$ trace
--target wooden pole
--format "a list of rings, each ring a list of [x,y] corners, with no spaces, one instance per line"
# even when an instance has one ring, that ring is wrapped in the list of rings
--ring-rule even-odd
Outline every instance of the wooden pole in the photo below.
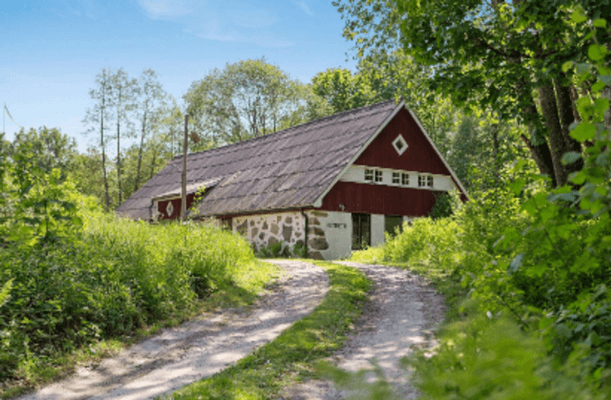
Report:
[[[183,165],[182,176],[181,199],[181,209],[180,218],[181,222],[184,222],[186,215],[186,193],[187,171],[187,151],[188,141],[187,143],[188,135],[188,119],[189,115],[185,114],[184,136],[183,147]]]

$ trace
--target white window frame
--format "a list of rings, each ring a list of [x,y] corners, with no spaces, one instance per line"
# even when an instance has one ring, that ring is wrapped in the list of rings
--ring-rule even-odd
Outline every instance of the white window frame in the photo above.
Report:
[[[432,175],[426,174],[419,174],[418,179],[418,187],[426,187],[433,188],[434,184],[434,179]]]
[[[408,173],[403,172],[402,174],[401,172],[401,185],[404,186],[409,186],[409,181],[410,181]]]
[[[399,155],[401,155],[407,150],[408,146],[407,142],[405,140],[401,134],[399,134],[392,143],[393,146]]]
[[[401,174],[402,173],[393,171],[392,174],[392,183],[398,185],[402,184],[401,183]]]
[[[376,183],[382,183],[383,181],[383,171],[378,169],[375,169],[374,172],[374,179]]]
[[[373,182],[374,180],[374,170],[372,169],[365,169],[364,172],[364,178],[365,182]]]

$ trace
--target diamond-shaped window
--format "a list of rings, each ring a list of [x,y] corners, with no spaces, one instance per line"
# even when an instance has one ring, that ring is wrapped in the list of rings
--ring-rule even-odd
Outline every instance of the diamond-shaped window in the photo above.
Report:
[[[174,210],[174,206],[173,206],[171,201],[169,201],[167,206],[166,209],[166,213],[169,218],[172,214]]]
[[[399,134],[395,140],[391,143],[399,155],[401,155],[407,150],[408,146],[407,142],[405,140],[401,134]]]

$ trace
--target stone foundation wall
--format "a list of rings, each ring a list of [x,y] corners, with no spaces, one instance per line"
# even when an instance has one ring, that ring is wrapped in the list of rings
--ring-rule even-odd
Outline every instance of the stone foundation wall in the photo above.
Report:
[[[285,213],[279,213],[259,215],[236,217],[233,220],[233,230],[240,233],[250,240],[256,252],[262,247],[281,242],[291,247],[298,245],[303,245],[305,240],[303,216],[298,212],[287,212]]]
[[[315,259],[324,259],[328,260],[344,258],[350,255],[351,251],[352,220],[351,213],[343,212],[335,212],[315,210],[307,211],[308,219],[308,243],[309,257]]]

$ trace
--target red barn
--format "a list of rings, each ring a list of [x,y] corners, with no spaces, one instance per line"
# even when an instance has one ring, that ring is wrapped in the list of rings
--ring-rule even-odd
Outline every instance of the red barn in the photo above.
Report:
[[[309,257],[329,259],[345,257],[354,249],[384,243],[384,231],[393,231],[396,226],[412,218],[426,216],[435,204],[436,194],[457,188],[466,200],[466,191],[412,112],[402,102],[397,105],[392,101],[382,103],[344,112],[268,135],[202,152],[187,155],[187,208],[197,208],[191,218],[215,218],[234,231],[245,235],[256,248],[280,242],[290,246],[307,245]],[[118,214],[137,219],[153,220],[178,218],[180,210],[180,196],[182,156],[178,156],[117,209]],[[205,193],[197,199],[195,195],[203,187]]]

